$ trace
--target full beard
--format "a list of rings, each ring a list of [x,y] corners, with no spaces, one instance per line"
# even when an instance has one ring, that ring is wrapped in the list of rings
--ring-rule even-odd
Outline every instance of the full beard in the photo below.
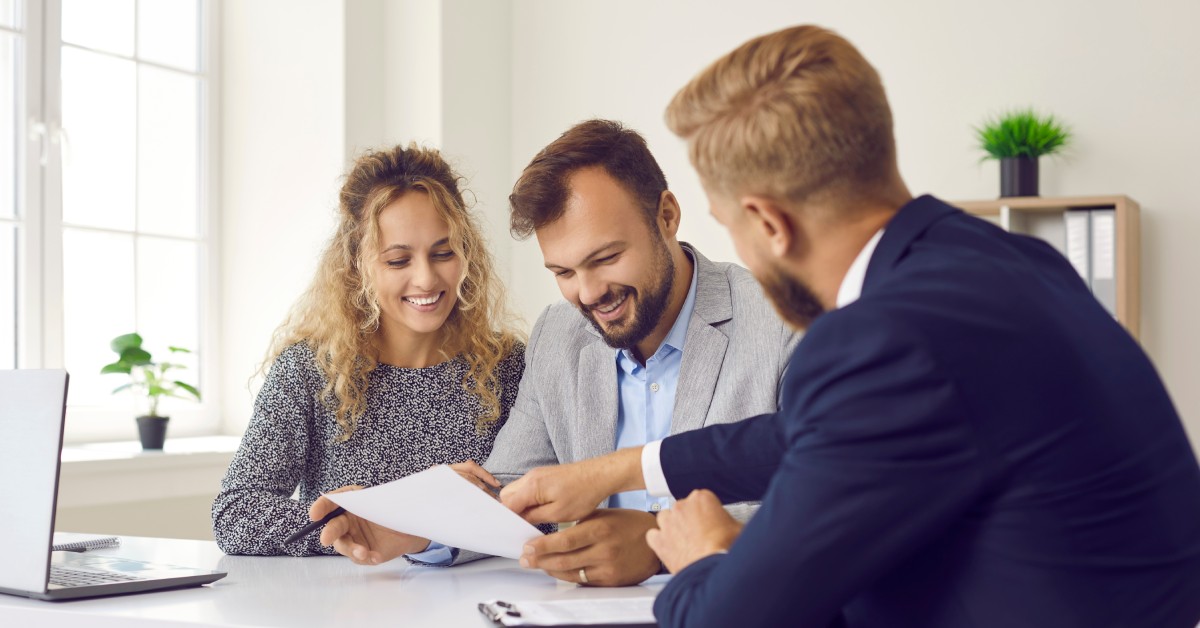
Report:
[[[629,286],[623,286],[605,295],[598,303],[581,309],[583,314],[598,332],[609,346],[618,349],[630,349],[649,335],[657,325],[665,312],[670,294],[673,287],[675,264],[664,241],[655,265],[665,271],[658,284],[641,291]],[[633,299],[635,307],[632,313],[632,321],[626,324],[612,326],[605,328],[594,316],[592,310],[606,307],[622,298]]]
[[[815,319],[826,311],[815,295],[803,282],[789,277],[777,269],[771,268],[765,277],[759,280],[768,298],[781,318],[792,327],[799,330],[807,329]]]

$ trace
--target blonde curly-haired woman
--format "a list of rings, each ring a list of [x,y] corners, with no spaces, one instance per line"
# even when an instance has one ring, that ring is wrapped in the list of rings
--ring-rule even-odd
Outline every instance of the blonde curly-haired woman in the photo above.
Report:
[[[311,555],[335,553],[319,544],[317,532],[283,547],[282,540],[309,522],[308,508],[322,493],[349,485],[374,486],[438,465],[485,460],[514,400],[524,365],[522,343],[509,326],[502,290],[476,221],[464,204],[458,176],[437,151],[413,145],[365,154],[351,168],[341,189],[337,229],[322,256],[312,284],[276,332],[264,368],[270,364],[249,425],[211,509],[216,542],[225,553]]]

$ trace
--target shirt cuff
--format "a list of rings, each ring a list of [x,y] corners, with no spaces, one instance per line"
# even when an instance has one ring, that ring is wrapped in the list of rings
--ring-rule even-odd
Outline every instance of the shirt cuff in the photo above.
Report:
[[[451,564],[454,557],[450,548],[439,543],[431,541],[427,549],[419,553],[407,554],[406,557],[414,561],[430,565],[441,566],[447,566]]]
[[[657,440],[646,444],[643,448],[641,458],[643,478],[647,492],[651,497],[672,497],[671,493],[661,466],[660,451],[662,440]]]

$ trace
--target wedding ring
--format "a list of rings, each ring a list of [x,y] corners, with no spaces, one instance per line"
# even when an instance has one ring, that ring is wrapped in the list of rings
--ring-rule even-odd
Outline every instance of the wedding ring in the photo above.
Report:
[[[585,568],[581,568],[579,571],[579,576],[581,584],[588,584],[589,582],[588,578],[586,574]]]

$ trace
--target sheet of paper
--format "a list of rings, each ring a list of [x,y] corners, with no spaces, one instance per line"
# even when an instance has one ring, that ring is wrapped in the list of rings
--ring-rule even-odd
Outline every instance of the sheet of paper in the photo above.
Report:
[[[448,546],[512,558],[519,558],[525,542],[542,535],[540,531],[447,466],[438,466],[398,480],[357,491],[325,494],[330,500],[359,517],[394,530],[430,539]]]

